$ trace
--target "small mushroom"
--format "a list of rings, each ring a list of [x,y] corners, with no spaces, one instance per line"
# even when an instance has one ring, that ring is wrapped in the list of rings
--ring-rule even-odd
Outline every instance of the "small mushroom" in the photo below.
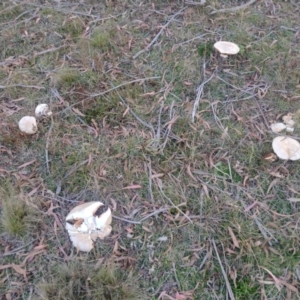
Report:
[[[52,114],[52,112],[50,110],[48,105],[46,104],[40,104],[36,107],[35,111],[35,115],[38,117],[47,116],[51,116]]]
[[[278,133],[287,128],[287,126],[285,124],[281,123],[275,123],[271,125],[271,129],[274,133]]]
[[[23,117],[22,117],[18,124],[19,125],[19,129],[23,132],[27,133],[28,134],[35,134],[37,131],[37,125],[35,117],[29,116],[25,116]]]
[[[92,249],[94,245],[93,240],[94,242],[97,238],[104,239],[108,235],[109,235],[112,229],[110,225],[112,220],[111,212],[110,207],[103,212],[104,204],[98,201],[94,201],[82,204],[72,209],[66,218],[66,228],[69,234],[71,240],[73,244],[78,250],[88,252]]]
[[[283,122],[287,125],[287,126],[292,127],[295,125],[295,121],[293,120],[292,119],[292,115],[293,114],[289,113],[288,114],[282,117]]]
[[[289,137],[283,136],[279,136],[274,138],[272,143],[272,147],[277,156],[281,159],[286,160],[292,160],[294,161],[300,159],[300,143],[297,141]]]
[[[237,54],[240,50],[240,48],[235,44],[231,42],[221,41],[214,43],[214,48],[219,52],[221,57],[226,58],[229,56],[227,55],[233,55]]]
[[[294,131],[294,127],[286,126],[286,131],[290,133],[293,133]]]

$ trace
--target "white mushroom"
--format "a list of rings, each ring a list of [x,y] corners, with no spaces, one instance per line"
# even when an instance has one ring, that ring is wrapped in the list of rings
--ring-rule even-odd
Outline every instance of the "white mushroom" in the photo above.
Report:
[[[33,134],[37,132],[37,125],[35,117],[29,116],[25,116],[23,117],[22,117],[18,124],[19,125],[19,129],[23,132],[27,133],[28,134]]]
[[[40,104],[36,107],[35,111],[35,114],[37,117],[48,116],[52,115],[52,112],[50,110],[48,105],[46,104]]]
[[[240,48],[235,44],[231,42],[221,41],[214,43],[214,48],[219,52],[221,57],[227,58],[229,54],[230,55],[234,55],[237,54],[240,50]]]
[[[290,133],[293,133],[294,131],[294,127],[286,126],[286,131]]]
[[[293,114],[289,113],[288,114],[282,117],[283,122],[289,127],[293,127],[295,125],[295,121],[293,120],[292,119],[292,115]]]
[[[281,123],[275,123],[271,125],[271,129],[274,133],[278,133],[285,129],[286,129],[287,126],[285,124]]]
[[[296,160],[300,159],[300,143],[297,141],[289,137],[283,136],[279,136],[275,138],[274,137],[272,144],[273,149],[276,154],[280,159],[287,160]]]
[[[103,212],[98,212],[99,210],[104,204],[98,201],[92,201],[78,206],[72,209],[66,218],[66,228],[68,231],[71,240],[73,244],[78,250],[88,252],[93,248],[94,242],[97,238],[104,239],[108,235],[109,235],[112,229],[110,225],[112,220],[112,217],[110,208]]]

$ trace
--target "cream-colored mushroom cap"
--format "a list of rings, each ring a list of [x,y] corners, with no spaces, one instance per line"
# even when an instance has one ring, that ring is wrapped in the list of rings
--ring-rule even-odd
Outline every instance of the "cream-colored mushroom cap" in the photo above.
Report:
[[[93,240],[91,238],[88,234],[86,234],[79,232],[69,232],[70,239],[72,242],[74,247],[79,251],[88,252],[92,250],[94,246]]]
[[[274,133],[278,133],[287,128],[287,126],[283,123],[275,123],[271,125],[271,129]]]
[[[272,144],[273,149],[276,154],[280,159],[287,160],[296,160],[300,159],[300,143],[297,141],[289,137],[283,136],[279,136],[275,138],[274,137]]]
[[[38,117],[44,116],[48,116],[52,115],[52,112],[50,110],[48,105],[46,104],[40,104],[36,107],[35,111],[35,115]]]
[[[98,201],[91,201],[77,206],[70,211],[66,218],[67,222],[68,220],[84,218],[90,217],[94,215],[99,207],[103,206],[104,204]]]
[[[110,225],[112,221],[112,217],[110,208],[103,212],[99,212],[99,208],[105,205],[98,201],[93,201],[91,202],[85,203],[77,206],[70,211],[66,218],[66,228],[69,234],[71,240],[73,244],[78,250],[88,252],[92,249],[94,245],[93,241],[94,241],[98,238],[103,239],[110,234],[112,229]]]
[[[19,125],[19,129],[23,132],[27,133],[28,134],[33,134],[37,132],[37,125],[35,117],[29,116],[25,116],[23,117],[22,117],[18,124]]]
[[[237,54],[240,50],[240,48],[235,44],[231,42],[221,41],[214,43],[214,48],[218,51],[219,51],[221,55],[225,57],[228,55],[233,55]]]

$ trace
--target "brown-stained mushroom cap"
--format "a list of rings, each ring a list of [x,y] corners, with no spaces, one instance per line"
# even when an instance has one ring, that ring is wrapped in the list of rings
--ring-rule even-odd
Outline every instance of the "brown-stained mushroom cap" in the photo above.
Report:
[[[88,252],[92,250],[94,246],[94,242],[97,238],[104,239],[108,235],[109,235],[112,229],[110,225],[112,221],[111,211],[110,208],[105,207],[104,204],[98,201],[92,201],[77,206],[70,211],[66,218],[66,228],[69,234],[71,240],[73,244],[77,249],[81,251]],[[101,208],[104,207],[103,212],[100,208]]]

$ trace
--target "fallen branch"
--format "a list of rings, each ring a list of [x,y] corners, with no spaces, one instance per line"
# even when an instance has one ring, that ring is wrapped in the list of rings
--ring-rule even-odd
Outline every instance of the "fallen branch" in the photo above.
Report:
[[[163,25],[161,29],[151,42],[142,50],[141,50],[133,56],[133,59],[135,59],[140,55],[145,52],[150,50],[150,49],[153,45],[158,39],[163,32],[176,17],[183,12],[186,8],[187,7],[184,7],[181,9],[170,18],[168,22],[164,25]]]
[[[219,10],[215,10],[210,13],[211,15],[215,14],[220,13],[235,12],[241,9],[247,8],[249,6],[257,1],[258,0],[250,0],[250,1],[246,3],[243,5],[230,8],[221,9]]]

